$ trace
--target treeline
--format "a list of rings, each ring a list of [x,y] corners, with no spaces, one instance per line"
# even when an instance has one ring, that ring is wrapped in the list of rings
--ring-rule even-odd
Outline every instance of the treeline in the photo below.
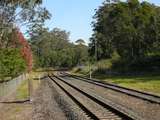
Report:
[[[137,0],[127,0],[126,2],[116,1],[112,1],[108,0],[101,5],[94,16],[93,27],[94,34],[93,34],[91,40],[90,38],[89,51],[90,55],[96,57],[96,60],[109,59],[113,59],[113,56],[117,56],[118,60],[113,60],[112,68],[118,68],[122,69],[126,67],[127,70],[152,70],[156,69],[156,70],[160,69],[160,7],[149,3],[145,1],[141,2]]]
[[[40,67],[44,68],[49,67],[57,68],[72,67],[76,65],[80,65],[84,64],[87,60],[88,56],[88,49],[83,40],[81,39],[77,40],[77,44],[71,43],[69,40],[69,32],[67,32],[58,28],[54,28],[53,30],[49,31],[49,30],[45,28],[42,28],[35,33],[34,34],[31,39],[30,42],[32,46],[32,50],[34,54],[34,62],[35,68],[39,68]]]
[[[30,47],[30,46],[18,27],[17,26],[21,27],[25,25],[26,31],[27,31],[33,32],[35,28],[36,28],[43,25],[45,21],[45,20],[50,18],[50,14],[49,13],[45,8],[41,7],[42,1],[42,0],[31,1],[29,0],[1,0],[0,3],[0,82],[2,79],[2,81],[9,77],[15,77],[24,72],[26,72],[31,71],[32,67],[32,53]],[[27,32],[26,32],[26,35],[30,35]]]

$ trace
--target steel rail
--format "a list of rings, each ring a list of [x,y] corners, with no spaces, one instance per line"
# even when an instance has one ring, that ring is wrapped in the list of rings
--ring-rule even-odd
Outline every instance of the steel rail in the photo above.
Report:
[[[136,97],[137,98],[142,99],[149,102],[153,103],[160,104],[160,96],[152,94],[145,92],[140,91],[128,88],[117,85],[111,83],[103,82],[99,80],[95,79],[91,79],[89,78],[76,75],[72,75],[67,73],[64,74],[70,77],[76,78],[76,80],[80,80],[86,82],[96,85],[100,86],[101,87],[113,90],[119,92],[126,94],[130,96]]]
[[[138,116],[137,116],[131,111],[129,109],[123,108],[117,105],[116,107],[115,103],[113,106],[113,102],[109,101],[108,104],[106,101],[102,100],[101,100],[97,97],[88,93],[73,85],[67,82],[62,78],[54,75],[54,77],[55,77],[60,80],[64,83],[73,88],[77,91],[89,98],[93,101],[100,105],[101,106],[102,106],[106,109],[110,110],[111,111],[125,120],[144,120]]]
[[[75,98],[77,97],[75,97],[70,93],[62,86],[57,82],[56,82],[55,78],[54,80],[51,76],[48,77],[60,88],[65,92],[68,96],[69,97],[83,110],[91,119],[95,120],[99,120],[99,118],[93,113],[88,109],[80,102]]]

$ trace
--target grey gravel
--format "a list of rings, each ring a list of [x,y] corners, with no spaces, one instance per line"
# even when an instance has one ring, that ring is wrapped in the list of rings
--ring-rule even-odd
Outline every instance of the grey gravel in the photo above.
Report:
[[[149,102],[145,101],[142,100],[137,98],[126,95],[122,93],[117,92],[109,89],[103,88],[99,86],[94,85],[83,81],[77,80],[73,79],[75,78],[67,77],[63,77],[66,79],[71,83],[82,89],[91,93],[93,93],[97,94],[102,97],[106,99],[110,100],[114,102],[131,110],[137,114],[137,116],[140,116],[146,120],[159,120],[160,116],[160,105],[158,104],[153,104]]]
[[[55,99],[54,96],[54,91],[52,91],[52,90],[48,85],[48,80],[46,79],[42,81],[40,86],[37,91],[35,98],[33,100],[33,115],[32,120],[66,120],[66,117],[62,110],[59,107],[59,106],[54,99]]]
[[[38,90],[37,91],[36,96],[33,100],[33,107],[32,120],[88,120],[91,118],[88,118],[86,114],[79,108],[76,105],[61,89],[48,78],[47,78],[43,80],[42,80],[41,84]]]
[[[114,119],[115,120],[120,120],[120,117],[119,116],[104,108],[87,97],[83,95],[69,86],[62,82],[58,80],[56,81],[60,84],[75,97],[77,97],[75,98],[79,100],[77,101],[79,101],[92,112],[100,119],[105,120],[103,119],[108,120]]]
[[[49,80],[49,85],[52,86],[53,92],[54,90],[56,94],[55,95],[56,100],[62,110],[63,110],[67,117],[67,119],[72,120],[90,120],[90,119],[77,105],[63,92],[54,82],[50,81]]]

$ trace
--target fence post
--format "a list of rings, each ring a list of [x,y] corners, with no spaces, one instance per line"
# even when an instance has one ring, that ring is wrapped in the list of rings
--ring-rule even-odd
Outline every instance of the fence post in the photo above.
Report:
[[[32,75],[26,79],[28,79],[28,89],[29,99],[32,103],[32,93],[33,89],[32,80]]]

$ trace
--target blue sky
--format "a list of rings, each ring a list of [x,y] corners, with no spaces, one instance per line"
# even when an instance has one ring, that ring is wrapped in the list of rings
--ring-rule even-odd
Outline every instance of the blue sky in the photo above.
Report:
[[[92,33],[91,22],[93,21],[92,17],[95,13],[94,9],[98,8],[104,0],[43,0],[43,6],[44,6],[49,10],[52,15],[52,19],[46,22],[46,26],[52,29],[56,27],[63,29],[70,32],[70,40],[73,41],[74,41],[80,38],[84,39],[87,42],[87,44]],[[147,1],[155,4],[160,5],[160,0],[145,0]]]

